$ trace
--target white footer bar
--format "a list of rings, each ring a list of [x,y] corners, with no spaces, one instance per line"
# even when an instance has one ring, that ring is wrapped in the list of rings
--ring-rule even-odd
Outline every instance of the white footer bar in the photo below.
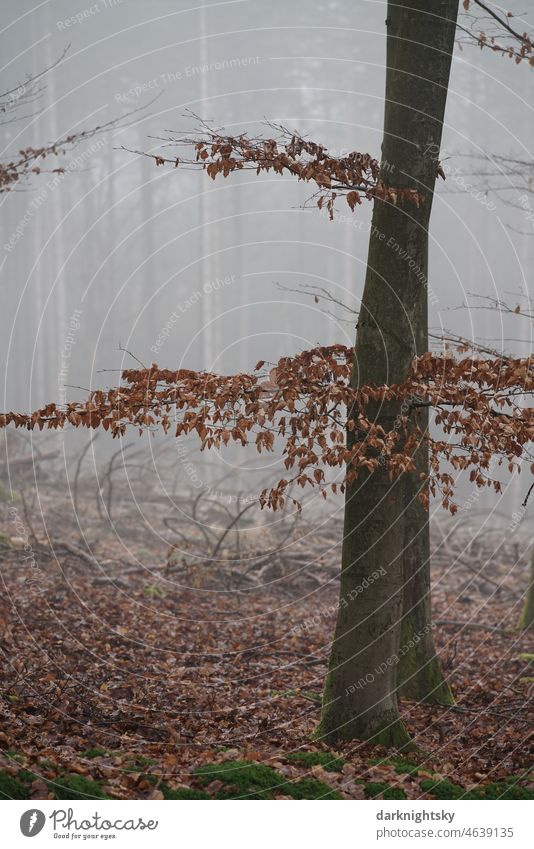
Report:
[[[343,803],[332,801],[75,801],[65,802],[36,800],[34,804],[15,800],[2,802],[1,844],[7,848],[25,846],[44,847],[76,844],[80,845],[157,848],[176,847],[219,849],[288,849],[293,846],[308,849],[324,849],[329,846],[363,849],[373,846],[421,849],[453,846],[468,849],[479,847],[508,847],[512,849],[531,849],[534,845],[534,803],[521,801],[347,801]]]

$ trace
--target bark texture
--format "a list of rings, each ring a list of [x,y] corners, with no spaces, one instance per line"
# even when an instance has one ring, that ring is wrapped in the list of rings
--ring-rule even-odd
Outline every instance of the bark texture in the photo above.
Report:
[[[428,230],[441,138],[459,0],[441,0],[430,5],[422,0],[400,0],[388,3],[386,95],[382,157],[382,180],[391,187],[416,189],[424,198],[419,208],[411,204],[395,206],[377,201],[374,206],[365,283],[357,331],[353,386],[402,382],[413,357],[428,349]],[[428,523],[426,513],[416,500],[420,475],[406,475],[392,482],[385,466],[372,474],[362,474],[347,490],[339,609],[324,694],[321,720],[316,736],[331,740],[361,738],[396,746],[405,745],[410,739],[398,715],[397,694],[400,667],[412,670],[410,677],[401,677],[403,691],[420,686],[422,678],[416,652],[403,653],[410,637],[429,624]],[[396,403],[369,406],[368,416],[390,430],[404,410]],[[430,629],[424,644],[425,655],[435,659]],[[363,581],[380,569],[380,577],[361,593]],[[422,447],[417,459],[421,472],[429,461]],[[354,435],[348,430],[349,445]]]
[[[534,549],[531,556],[530,577],[530,582],[528,587],[524,604],[518,624],[519,629],[534,629]]]

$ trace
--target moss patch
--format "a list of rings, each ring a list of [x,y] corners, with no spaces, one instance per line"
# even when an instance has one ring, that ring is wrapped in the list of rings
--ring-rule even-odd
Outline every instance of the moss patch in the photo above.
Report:
[[[345,758],[337,757],[328,752],[298,752],[287,755],[287,760],[297,763],[306,767],[311,767],[317,765],[323,766],[326,771],[333,772],[340,772],[345,764]]]
[[[399,718],[394,721],[387,723],[383,729],[377,731],[368,737],[369,741],[377,745],[381,745],[385,748],[394,748],[408,750],[415,748],[415,744],[412,741],[403,723]]]
[[[151,766],[155,763],[155,761],[142,755],[137,755],[129,759],[127,765],[123,769],[124,772],[131,773],[141,773]]]
[[[384,799],[406,799],[406,795],[402,789],[394,787],[386,782],[369,782],[364,784],[364,792],[369,798],[373,798],[382,795]]]
[[[440,799],[457,799],[463,797],[466,793],[465,789],[462,787],[453,783],[447,779],[439,780],[425,779],[421,781],[421,788],[425,793],[429,793]]]
[[[0,482],[0,501],[11,502],[18,501],[19,497],[13,494]]]
[[[19,799],[17,800],[27,799],[29,794],[28,789],[21,781],[14,777],[3,771],[0,771],[0,799]]]
[[[416,614],[404,615],[401,625],[401,645],[411,647],[402,655],[399,672],[399,692],[401,696],[428,703],[451,705],[455,704],[452,692],[442,673],[441,666],[437,657],[428,655],[429,646],[423,641],[416,637],[421,627]]]
[[[282,791],[285,795],[289,795],[294,799],[315,799],[320,800],[324,799],[335,800],[340,800],[344,798],[340,793],[332,789],[325,783],[317,779],[306,778],[295,782],[288,782]]]
[[[420,768],[419,764],[402,757],[398,757],[394,758],[388,758],[384,759],[380,758],[369,760],[370,765],[388,765],[393,766],[397,774],[402,774],[417,775]]]
[[[101,748],[97,747],[93,747],[85,750],[80,753],[80,757],[87,759],[93,759],[99,757],[105,756],[109,753],[107,751]]]
[[[327,784],[316,779],[303,779],[299,781],[289,781],[282,775],[272,768],[260,763],[243,761],[227,761],[223,763],[207,765],[197,769],[194,774],[200,783],[207,785],[214,781],[219,781],[226,785],[226,789],[220,790],[214,798],[240,798],[244,796],[249,799],[272,799],[279,795],[290,796],[295,799],[343,799],[342,795],[331,788]]]
[[[39,775],[33,772],[26,769],[21,769],[18,773],[18,780],[26,784],[29,784],[40,777]]]
[[[61,800],[107,799],[113,798],[104,793],[100,783],[77,774],[73,774],[59,777],[56,780],[47,782],[50,791],[54,793],[56,799]]]
[[[530,800],[534,799],[534,791],[522,786],[519,782],[525,780],[523,776],[511,776],[503,780],[483,785],[470,791],[445,779],[435,781],[431,779],[424,779],[421,783],[421,789],[426,793],[432,794],[439,799],[465,799],[492,800],[503,799]]]
[[[212,798],[205,792],[186,787],[174,789],[169,788],[167,784],[163,783],[160,788],[165,800],[176,800],[180,799],[191,800],[208,800]]]

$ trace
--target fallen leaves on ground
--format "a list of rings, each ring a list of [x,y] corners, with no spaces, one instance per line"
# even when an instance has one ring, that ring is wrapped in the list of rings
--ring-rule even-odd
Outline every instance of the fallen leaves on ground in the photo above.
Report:
[[[435,594],[435,618],[499,623],[499,631],[444,626],[436,629],[436,640],[458,703],[453,708],[402,702],[402,715],[419,749],[401,756],[359,741],[339,745],[335,751],[309,739],[318,719],[320,695],[332,631],[334,588],[294,600],[270,589],[243,592],[199,591],[161,583],[161,592],[147,594],[144,574],[129,575],[125,585],[95,585],[90,568],[71,568],[68,557],[59,561],[42,554],[33,562],[7,559],[1,569],[9,603],[4,605],[0,794],[6,797],[39,799],[48,798],[375,798],[533,798],[532,751],[532,685],[529,680],[532,637],[513,628],[518,611],[497,593],[485,601],[481,612],[479,597],[460,597],[441,580]],[[293,628],[306,620],[306,628]]]

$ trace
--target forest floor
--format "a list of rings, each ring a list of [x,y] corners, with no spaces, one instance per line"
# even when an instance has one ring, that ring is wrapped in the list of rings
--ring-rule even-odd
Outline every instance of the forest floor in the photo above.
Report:
[[[401,701],[401,714],[418,748],[402,756],[358,741],[330,747],[309,739],[319,717],[319,701],[334,620],[335,584],[295,596],[268,587],[226,591],[200,587],[187,589],[132,568],[114,580],[102,576],[76,547],[60,554],[34,539],[30,554],[9,538],[14,530],[6,525],[2,554],[2,577],[7,599],[0,610],[2,658],[0,793],[5,798],[360,798],[534,798],[532,703],[534,694],[531,633],[514,630],[520,604],[513,586],[482,585],[439,567],[434,575],[435,639],[457,702],[452,708]]]

